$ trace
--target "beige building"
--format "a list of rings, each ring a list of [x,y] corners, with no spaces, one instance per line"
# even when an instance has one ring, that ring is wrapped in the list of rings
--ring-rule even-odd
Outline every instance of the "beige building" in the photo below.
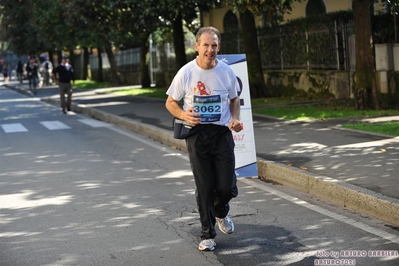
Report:
[[[292,11],[284,15],[285,22],[295,19],[312,15],[339,11],[352,10],[352,0],[306,0],[308,1],[294,2],[292,7]],[[203,13],[202,18],[204,26],[213,26],[220,30],[221,34],[229,30],[228,27],[232,27],[236,29],[239,27],[238,18],[239,20],[239,15],[233,13],[233,8],[226,4],[220,8],[216,8],[208,12]],[[381,12],[385,12],[385,7],[381,0],[374,4],[374,9],[376,13]],[[257,26],[263,26],[263,21],[261,17],[257,17],[256,22]]]
[[[341,43],[345,45],[337,44],[337,39],[344,35],[339,35],[337,32],[336,39],[328,39],[329,33],[326,33],[322,40],[326,42],[330,41],[335,50],[325,50],[325,54],[308,59],[307,64],[296,65],[295,56],[290,54],[290,50],[276,50],[272,43],[267,43],[267,49],[262,51],[261,56],[268,55],[266,62],[278,62],[272,66],[263,65],[264,69],[264,78],[269,89],[282,93],[292,87],[296,89],[307,91],[325,91],[327,90],[338,98],[343,98],[352,97],[351,90],[353,83],[355,64],[354,37],[353,33],[348,33],[348,37]],[[324,14],[332,12],[347,11],[352,9],[352,0],[306,0],[299,2],[294,2],[291,12],[285,14],[283,23],[299,18],[310,16],[317,14]],[[202,14],[202,22],[204,26],[213,26],[219,29],[222,34],[233,34],[225,39],[231,40],[232,36],[236,36],[240,29],[239,14],[235,14],[231,6],[226,4]],[[384,4],[380,0],[374,4],[374,13],[385,12]],[[297,36],[293,36],[290,40],[280,35],[281,39],[276,39],[276,43],[285,42],[289,44],[291,40],[296,40]],[[262,16],[256,16],[256,25],[262,28],[264,21]],[[317,60],[321,58],[328,58],[321,64]],[[344,47],[349,47],[343,56]],[[276,51],[277,57],[273,57],[273,51]],[[283,59],[283,53],[288,54]],[[314,62],[318,62],[320,64],[316,66]],[[382,89],[381,85],[381,91],[387,91],[387,89]],[[319,34],[317,31],[313,36]],[[320,48],[315,47],[314,51]],[[295,47],[295,42],[291,44]],[[289,60],[294,61],[291,64]],[[327,62],[328,66],[323,63]],[[282,65],[280,68],[278,64]]]

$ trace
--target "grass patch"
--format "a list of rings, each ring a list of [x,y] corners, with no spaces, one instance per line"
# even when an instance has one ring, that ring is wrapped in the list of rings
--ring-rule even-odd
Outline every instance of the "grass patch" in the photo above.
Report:
[[[277,104],[291,102],[292,100],[287,98],[283,98],[279,97],[280,98],[261,98],[251,99],[251,105],[252,107],[265,106],[273,104]],[[299,101],[298,99],[297,101]]]
[[[399,122],[387,122],[385,123],[381,123],[373,124],[367,123],[349,124],[345,124],[341,126],[344,128],[352,129],[371,132],[380,133],[393,136],[399,136]]]
[[[148,97],[153,98],[157,98],[166,100],[167,96],[166,93],[166,89],[154,88],[131,88],[133,89],[113,90],[109,91],[112,93],[127,95],[134,96]]]
[[[251,106],[254,107],[265,106],[269,105],[286,103],[297,102],[302,102],[311,100],[306,97],[300,97],[296,96],[294,97],[281,97],[265,98],[261,98],[251,99]]]
[[[252,111],[255,114],[261,114],[285,119],[294,120],[323,119],[357,117],[361,118],[370,117],[375,117],[395,115],[399,115],[399,110],[356,110],[352,101],[334,102],[329,102],[325,99],[325,103],[296,105],[288,105],[278,106],[278,104],[289,104],[308,101],[310,100],[305,97],[299,97],[260,98],[256,99],[251,99]],[[368,124],[347,124],[342,127],[396,136],[399,136],[399,121],[398,123]],[[167,100],[166,89],[158,88],[131,88],[133,89],[111,90],[108,92],[113,93],[134,96],[149,97]]]
[[[301,92],[293,95],[284,95],[279,97],[261,98],[251,99],[251,103],[252,107],[258,107],[276,104],[287,103],[302,102],[319,101],[330,102],[333,98],[333,96],[329,94],[316,94],[305,92]]]
[[[399,115],[399,110],[356,110],[353,106],[349,106],[345,103],[335,103],[333,104],[313,104],[294,106],[285,106],[270,108],[261,108],[253,109],[253,113],[271,116],[285,119],[294,120],[321,119],[337,118],[354,117],[374,117],[392,115]]]
[[[104,82],[98,82],[87,80],[75,80],[75,82],[74,87],[80,89],[94,89],[110,87],[110,83]]]

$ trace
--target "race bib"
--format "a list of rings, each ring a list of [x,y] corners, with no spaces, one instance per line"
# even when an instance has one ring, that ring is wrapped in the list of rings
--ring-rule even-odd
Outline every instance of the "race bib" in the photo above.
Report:
[[[219,95],[194,95],[193,102],[194,112],[200,114],[201,122],[213,122],[220,121],[221,116],[222,112],[222,107],[221,96]]]

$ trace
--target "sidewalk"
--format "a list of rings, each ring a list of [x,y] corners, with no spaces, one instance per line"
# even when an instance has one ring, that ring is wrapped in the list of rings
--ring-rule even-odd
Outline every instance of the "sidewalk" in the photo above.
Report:
[[[350,130],[344,130],[339,126],[346,121],[344,119],[306,122],[294,122],[257,115],[253,115],[255,142],[258,161],[258,170],[259,178],[288,186],[326,200],[340,206],[349,208],[370,215],[399,227],[399,138]],[[172,117],[165,108],[165,101],[157,99],[125,96],[104,93],[105,89],[100,90],[86,91],[74,91],[72,110],[106,122],[118,125],[180,150],[186,151],[184,141],[174,139],[172,132]],[[36,96],[45,101],[59,106],[58,88],[54,87],[39,88]],[[8,87],[31,96],[26,84],[7,84]]]

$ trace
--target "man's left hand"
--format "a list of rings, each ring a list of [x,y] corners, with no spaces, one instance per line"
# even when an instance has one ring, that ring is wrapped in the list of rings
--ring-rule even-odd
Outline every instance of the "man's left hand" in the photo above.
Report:
[[[233,120],[230,121],[229,125],[229,129],[234,131],[236,132],[240,132],[243,128],[243,127],[242,123],[238,120],[233,119]]]

